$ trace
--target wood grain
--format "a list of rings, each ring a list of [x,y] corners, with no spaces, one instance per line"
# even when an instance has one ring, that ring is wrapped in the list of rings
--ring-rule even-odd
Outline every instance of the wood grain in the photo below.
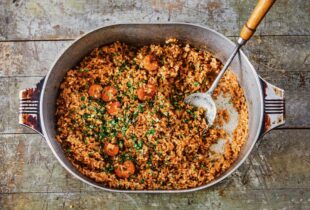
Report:
[[[285,35],[310,35],[310,22],[309,15],[310,1],[304,0],[280,0],[276,1],[271,10],[267,15],[261,24],[256,33],[258,35],[267,35],[271,36],[278,35],[278,36]],[[258,0],[240,0],[238,14],[239,14],[240,28],[247,20],[251,12],[255,6]]]
[[[254,36],[242,49],[246,54],[259,73],[269,72],[273,71],[282,74],[293,71],[298,72],[310,71],[310,36]],[[0,61],[0,77],[27,76],[45,76],[52,65],[59,55],[72,41],[28,41],[26,42],[0,42]],[[235,41],[237,37],[230,37],[231,41]]]
[[[0,77],[25,76],[45,76],[55,60],[56,60],[59,53],[63,51],[72,41],[40,41],[36,42],[0,42]]]
[[[0,40],[49,39],[66,39],[74,38],[94,28],[120,22],[187,22],[200,24],[208,26],[226,35],[238,35],[242,26],[246,21],[256,2],[255,0],[247,0],[235,1],[228,0],[212,1],[190,0],[167,1],[159,0],[136,0],[122,1],[118,0],[110,1],[101,0],[93,1],[81,0],[77,1],[35,0],[24,1],[16,0],[5,0],[1,3],[5,6],[0,14]],[[257,34],[274,35],[310,35],[310,27],[309,12],[310,2],[305,0],[283,0],[277,2],[274,9],[270,12],[260,28]]]
[[[19,201],[15,209],[22,209],[27,203],[35,209],[45,208],[49,209],[67,208],[78,208],[92,209],[99,205],[104,209],[144,209],[148,207],[155,209],[184,209],[191,208],[198,209],[205,208],[234,209],[243,208],[247,209],[270,208],[275,209],[289,206],[293,207],[297,205],[306,209],[310,207],[310,175],[308,171],[309,167],[310,151],[298,152],[310,147],[310,130],[278,130],[267,134],[256,146],[245,163],[231,176],[219,184],[209,189],[193,193],[166,195],[124,194],[106,192],[87,186],[67,173],[56,160],[42,137],[36,134],[30,134],[0,135],[0,163],[4,169],[0,176],[0,201],[3,207],[12,207],[15,200]]]
[[[259,141],[245,163],[232,175],[214,187],[193,193],[167,195],[163,194],[123,194],[100,191],[81,182],[69,175],[59,164],[48,147],[44,139],[30,130],[17,126],[18,106],[18,91],[34,84],[45,75],[59,53],[76,38],[94,28],[121,22],[185,22],[194,23],[210,27],[235,40],[258,0],[178,0],[174,1],[154,0],[131,0],[127,1],[117,0],[76,1],[40,0],[0,0],[0,152],[0,209],[151,209],[290,209],[310,209],[310,119],[310,92],[310,17],[310,0],[278,0],[261,24],[256,33],[243,49],[261,76],[278,86],[286,90],[287,107],[287,125],[280,130],[272,131]]]
[[[237,210],[244,209],[250,210],[265,209],[297,209],[306,210],[310,208],[309,201],[310,194],[308,190],[304,189],[297,189],[283,190],[279,189],[266,191],[262,190],[232,191],[227,191],[223,193],[210,190],[201,191],[201,193],[167,195],[161,194],[148,195],[120,194],[109,194],[102,192],[84,192],[64,193],[60,192],[56,193],[32,193],[4,194],[0,201],[5,209],[24,210],[24,206],[31,206],[33,210],[37,210],[48,209],[53,210],[66,209],[85,209],[100,210],[104,209],[115,210],[143,210],[141,209],[156,210],[160,209],[167,210],[172,210],[176,209],[180,210],[197,209]],[[270,197],[268,201],[264,198],[267,196]]]

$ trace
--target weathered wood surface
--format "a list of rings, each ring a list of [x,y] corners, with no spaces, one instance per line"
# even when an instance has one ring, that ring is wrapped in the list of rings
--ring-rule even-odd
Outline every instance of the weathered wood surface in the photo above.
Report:
[[[92,1],[80,0],[76,1],[40,0],[0,0],[0,152],[0,209],[310,209],[310,115],[308,111],[310,107],[310,0],[283,0],[277,2],[259,28],[255,36],[243,49],[262,77],[286,91],[287,107],[287,125],[278,130],[272,131],[261,140],[244,164],[230,177],[214,187],[193,193],[166,195],[128,194],[108,193],[86,185],[71,176],[59,164],[42,137],[30,130],[17,125],[18,109],[18,91],[34,84],[44,76],[59,53],[77,37],[94,28],[120,22],[184,22],[195,23],[210,27],[224,34],[234,40],[257,0],[221,0],[217,1],[185,0],[168,1],[160,0],[116,0],[108,1],[102,0]]]
[[[3,170],[0,176],[0,191],[2,192],[0,202],[5,207],[12,207],[17,200],[16,209],[23,209],[27,204],[35,209],[52,209],[78,207],[85,209],[91,209],[97,205],[97,209],[176,209],[186,209],[190,208],[197,209],[207,208],[228,209],[240,208],[253,209],[265,208],[269,209],[284,208],[292,209],[298,207],[305,209],[310,208],[310,151],[305,151],[304,148],[310,148],[310,130],[278,130],[266,135],[258,144],[247,160],[237,172],[219,184],[209,189],[193,193],[166,195],[125,194],[104,192],[83,184],[78,180],[67,174],[54,157],[42,137],[34,134],[13,134],[2,135],[0,142],[0,150],[4,155],[0,160]],[[303,153],[296,152],[304,149]]]
[[[254,36],[242,49],[248,56],[250,60],[259,73],[270,72],[274,72],[281,73],[294,71],[299,72],[310,71],[310,36]],[[28,41],[26,42],[0,42],[0,77],[31,76],[44,76],[57,57],[72,41]],[[231,40],[235,41],[236,37],[230,37]]]
[[[0,12],[0,38],[13,40],[18,39],[66,39],[75,38],[80,35],[91,29],[113,23],[124,22],[187,22],[203,24],[215,29],[226,35],[238,35],[240,27],[244,24],[256,2],[255,0],[226,0],[212,1],[190,0],[165,1],[163,0],[136,0],[122,1],[118,0],[108,1],[103,0],[91,1],[84,0],[74,1],[40,0],[42,1],[32,0],[27,1],[15,0],[3,0]],[[277,3],[258,30],[258,33],[268,35],[310,35],[310,26],[309,13],[310,2],[307,0],[282,0]]]

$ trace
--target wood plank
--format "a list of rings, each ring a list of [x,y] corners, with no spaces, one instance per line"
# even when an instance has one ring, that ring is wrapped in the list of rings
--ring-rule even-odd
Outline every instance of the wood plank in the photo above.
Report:
[[[90,2],[85,0],[77,1],[70,1],[58,2],[46,0],[40,1],[36,0],[28,1],[17,1],[13,3],[9,0],[5,0],[5,5],[7,9],[6,13],[2,15],[4,19],[8,19],[8,23],[4,22],[0,26],[4,28],[2,36],[6,39],[57,39],[74,38],[88,31],[98,27],[120,22],[156,22],[173,21],[199,23],[205,24],[225,33],[231,33],[238,29],[238,15],[231,6],[229,0],[223,0],[218,3],[214,3],[208,2],[205,4],[198,0],[192,1],[187,0],[183,1],[171,2],[147,0],[147,1],[138,0],[122,1],[118,0],[114,1],[109,1],[99,0],[94,2]],[[232,3],[237,4],[238,0]]]
[[[67,173],[60,165],[40,135],[30,134],[0,135],[0,161],[1,165],[0,178],[0,205],[5,209],[22,209],[26,207],[33,209],[57,209],[61,208],[68,209],[94,209],[98,208],[105,209],[190,209],[261,209],[298,208],[307,210],[310,206],[310,184],[309,163],[310,155],[309,146],[310,130],[276,130],[266,135],[256,146],[245,163],[234,174],[215,186],[208,189],[192,193],[180,194],[156,194],[152,195],[142,194],[126,194],[105,192],[85,185]]]
[[[276,1],[275,3],[257,30],[256,34],[261,35],[310,35],[310,22],[309,15],[310,1],[300,0],[282,0],[280,1]],[[239,10],[238,12],[241,25],[243,25],[247,20],[254,6],[258,2],[255,0],[241,0],[239,4]]]
[[[0,42],[0,76],[45,76],[55,60],[57,59],[59,53],[63,51],[72,41],[40,41],[38,42]]]
[[[86,190],[90,191],[94,189],[79,181],[64,170],[53,155],[44,139],[38,134],[20,134],[16,135],[0,135],[0,155],[1,153],[0,161],[1,165],[0,180],[0,193],[21,192],[77,192]]]
[[[66,172],[59,164],[42,137],[17,125],[18,109],[18,91],[34,84],[45,75],[59,52],[72,42],[67,39],[73,39],[95,28],[119,22],[154,22],[175,21],[195,23],[207,26],[235,39],[257,0],[221,0],[217,1],[185,0],[171,1],[153,0],[107,1],[103,0],[91,1],[81,0],[77,1],[19,0],[1,0],[0,5],[0,99],[0,189],[0,209],[152,209],[310,209],[310,151],[310,129],[284,129],[272,131],[259,141],[245,163],[232,175],[214,187],[193,193],[167,195],[163,194],[148,195],[144,194],[125,194],[104,192],[84,184]],[[310,99],[309,87],[310,83],[310,21],[309,17],[310,1],[300,0],[283,0],[277,2],[258,30],[255,37],[245,46],[244,50],[259,73],[270,82],[286,90],[287,106],[287,123],[285,128],[310,128],[310,116],[308,112]],[[64,40],[55,42],[51,41],[2,42],[9,40]]]
[[[109,1],[101,0],[90,2],[85,0],[75,1],[66,1],[62,2],[45,0],[18,1],[4,0],[0,16],[0,39],[4,40],[29,39],[67,39],[75,38],[84,33],[95,28],[119,22],[186,22],[195,23],[208,26],[226,35],[238,35],[241,27],[245,22],[257,2],[254,0],[248,1],[230,0],[210,1],[190,0],[174,1],[150,0],[144,1],[140,0],[120,1],[122,0]],[[273,35],[310,35],[310,21],[308,17],[310,4],[309,1],[301,0],[296,1],[290,0],[283,0],[277,2],[274,7],[267,16],[262,25],[258,30],[258,34]]]
[[[236,210],[245,209],[249,210],[266,209],[298,209],[305,210],[310,208],[309,200],[310,194],[309,190],[299,189],[291,190],[272,190],[268,191],[256,190],[243,191],[239,190],[226,192],[223,194],[210,190],[205,190],[200,193],[174,194],[155,194],[151,195],[135,194],[113,194],[102,192],[88,192],[66,193],[30,193],[4,194],[0,200],[0,205],[5,209],[23,210],[27,207],[33,210],[39,210],[44,209],[48,210],[69,209],[88,209],[99,210],[103,209],[116,210],[140,210],[144,209],[153,210],[162,209],[166,210],[173,209],[183,210],[194,209],[201,209]],[[270,200],[268,201],[264,199],[267,195]]]
[[[279,37],[269,36],[256,36],[243,47],[243,50],[247,55],[254,66],[259,72],[266,72],[275,71],[280,74],[287,71],[294,71],[298,72],[303,71],[309,71],[310,61],[310,36],[283,36]],[[28,42],[0,42],[0,61],[0,76],[44,76],[59,55],[72,41],[30,41]],[[235,41],[236,37],[230,37],[231,40]]]
[[[42,77],[17,77],[19,78],[11,77],[6,78],[0,78],[0,99],[1,101],[0,106],[0,110],[6,110],[0,112],[0,133],[35,133],[31,129],[23,127],[18,124],[19,104],[19,91],[26,88],[34,86]]]
[[[256,146],[246,162],[241,166],[239,170],[227,179],[214,187],[214,189],[219,190],[225,189],[234,191],[236,188],[245,189],[277,189],[306,188],[310,190],[310,184],[309,163],[310,153],[307,149],[310,145],[309,139],[310,135],[310,130],[275,130],[266,135]],[[67,173],[57,161],[42,137],[36,134],[1,134],[0,139],[1,168],[0,192],[5,193],[34,192],[63,192],[92,191],[97,189],[85,185]],[[29,179],[29,183],[24,181]]]
[[[310,36],[254,36],[242,49],[246,54],[251,62],[259,73],[268,72],[276,72],[279,74],[287,72],[295,71],[297,72],[310,71]]]

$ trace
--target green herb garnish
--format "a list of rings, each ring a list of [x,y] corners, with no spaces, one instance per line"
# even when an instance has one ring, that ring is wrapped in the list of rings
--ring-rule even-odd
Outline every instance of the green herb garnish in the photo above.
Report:
[[[88,72],[90,70],[87,68],[82,69],[84,68],[82,68],[78,71],[83,72]]]
[[[135,143],[134,146],[136,150],[141,150],[143,146],[143,142],[141,141],[139,141]]]
[[[99,77],[96,77],[95,82],[96,84],[100,84],[100,82],[101,82]]]
[[[115,170],[114,169],[113,165],[110,164],[105,168],[107,172],[111,173]]]
[[[143,105],[141,104],[139,104],[138,107],[139,112],[143,112]]]
[[[85,112],[82,116],[82,118],[86,119],[90,118],[91,115],[86,113]]]
[[[198,87],[200,84],[199,82],[194,82],[194,86]]]
[[[131,83],[131,82],[128,81],[127,83],[127,87],[130,88],[132,88],[133,87]]]
[[[128,64],[127,59],[124,63],[123,62],[119,68],[119,69],[120,72],[125,71],[123,70],[128,68]]]
[[[151,129],[147,131],[146,134],[147,135],[153,135],[157,132],[153,129]]]
[[[113,119],[110,121],[110,123],[114,128],[117,124],[117,120]]]
[[[124,148],[124,144],[122,140],[119,140],[118,143],[120,149],[123,149]]]
[[[137,138],[135,134],[131,134],[131,139],[132,137],[133,141],[137,141]]]

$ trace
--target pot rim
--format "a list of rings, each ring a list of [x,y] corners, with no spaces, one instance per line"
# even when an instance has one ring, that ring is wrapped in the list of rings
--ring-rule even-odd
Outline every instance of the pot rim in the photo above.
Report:
[[[133,193],[152,193],[150,194],[159,193],[181,193],[192,192],[208,188],[220,182],[236,171],[244,162],[248,157],[253,148],[257,141],[260,137],[262,128],[264,111],[262,87],[259,76],[256,71],[254,67],[242,50],[240,48],[239,52],[245,59],[248,62],[251,69],[255,76],[256,82],[260,88],[259,95],[261,106],[260,113],[259,126],[255,136],[255,139],[252,144],[245,153],[241,160],[234,167],[231,171],[219,177],[204,185],[193,188],[177,190],[124,190],[109,188],[102,186],[97,185],[85,179],[70,169],[61,159],[51,143],[46,131],[44,122],[43,117],[40,117],[40,122],[43,135],[46,140],[48,145],[56,158],[65,169],[72,175],[83,182],[88,184],[94,187],[110,192]],[[235,45],[235,43],[229,39],[224,35],[216,31],[205,26],[190,23],[174,22],[145,23],[143,22],[131,23],[121,22],[104,26],[98,27],[88,32],[83,35],[78,37],[67,47],[59,53],[45,77],[40,96],[40,104],[39,108],[40,112],[40,116],[43,116],[43,103],[44,89],[48,86],[47,81],[53,70],[55,65],[65,52],[84,37],[88,36],[88,35],[104,28],[126,25],[185,25],[197,27],[210,31],[221,37],[226,40],[230,44]]]

